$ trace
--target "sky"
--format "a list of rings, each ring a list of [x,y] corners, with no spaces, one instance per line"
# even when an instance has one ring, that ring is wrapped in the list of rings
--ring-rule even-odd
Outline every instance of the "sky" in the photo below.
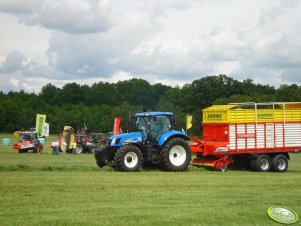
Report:
[[[255,83],[266,84],[277,87],[283,84],[301,84],[301,0],[254,0],[250,1],[232,0],[85,0],[0,0],[0,91],[5,92],[23,90],[27,92],[39,93],[44,85],[50,83],[58,87],[71,82],[90,85],[96,82],[114,82],[136,78],[146,79],[151,84],[160,83],[171,86],[181,86],[206,76],[224,74],[238,80],[252,79]]]

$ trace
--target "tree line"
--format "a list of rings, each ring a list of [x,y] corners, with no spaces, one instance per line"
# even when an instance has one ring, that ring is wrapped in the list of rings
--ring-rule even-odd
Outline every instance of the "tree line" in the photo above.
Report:
[[[147,111],[169,111],[174,112],[177,128],[185,128],[186,118],[187,114],[193,114],[193,126],[189,133],[191,135],[199,135],[201,132],[201,110],[214,104],[226,104],[236,102],[271,102],[294,101],[301,101],[301,87],[295,84],[290,85],[284,84],[278,88],[268,85],[255,84],[251,79],[239,81],[225,75],[219,75],[217,76],[209,76],[194,80],[191,84],[187,84],[182,87],[175,87],[159,84],[152,85],[144,79],[132,79],[115,83],[108,83],[101,82],[95,83],[91,86],[74,83],[69,83],[60,88],[50,84],[45,85],[38,94],[32,93],[27,93],[22,90],[18,92],[9,92],[6,94],[0,91],[0,132],[7,132],[34,127],[36,114],[46,114],[51,133],[58,133],[62,130],[64,125],[69,125],[76,129],[86,125],[88,130],[96,132],[107,132],[112,131],[114,116],[121,116],[123,120],[122,125],[122,130],[126,132],[128,117],[129,114],[133,116],[136,112]]]

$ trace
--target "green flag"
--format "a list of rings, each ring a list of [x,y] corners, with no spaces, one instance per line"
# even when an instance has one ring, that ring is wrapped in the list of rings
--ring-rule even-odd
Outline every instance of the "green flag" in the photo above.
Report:
[[[44,135],[44,128],[46,119],[46,115],[38,114],[36,116],[36,132],[37,132],[39,137],[45,136]]]

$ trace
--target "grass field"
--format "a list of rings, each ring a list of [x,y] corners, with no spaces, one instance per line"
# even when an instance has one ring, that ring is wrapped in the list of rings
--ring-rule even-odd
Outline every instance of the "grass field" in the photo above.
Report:
[[[223,173],[190,166],[187,172],[174,173],[162,172],[156,169],[143,169],[139,172],[131,173],[123,173],[114,171],[108,167],[100,169],[95,164],[94,156],[90,154],[83,154],[75,155],[69,154],[51,155],[49,138],[42,154],[25,153],[21,154],[11,148],[1,146],[0,151],[0,225],[279,225],[267,217],[266,208],[273,206],[285,206],[292,209],[301,217],[301,154],[292,154],[289,163],[289,170],[285,173],[262,173],[247,171],[228,171]],[[5,134],[1,134],[0,139],[7,137]]]

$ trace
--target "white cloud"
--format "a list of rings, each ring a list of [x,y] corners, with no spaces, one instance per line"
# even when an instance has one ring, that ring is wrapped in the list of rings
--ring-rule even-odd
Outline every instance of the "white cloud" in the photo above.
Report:
[[[14,50],[18,50],[20,52],[35,58],[43,58],[42,54],[44,54],[48,48],[48,42],[51,35],[50,31],[40,27],[26,25],[19,22],[18,18],[11,15],[0,12],[0,26],[1,30],[0,41],[0,50],[1,55],[6,55],[10,52]]]
[[[20,80],[14,78],[10,78],[9,81],[9,83],[15,87],[18,87],[18,85],[20,81]]]
[[[241,68],[241,66],[240,62],[236,61],[224,61],[218,64],[217,65],[215,70],[216,70],[215,74],[231,74]]]
[[[96,0],[84,1],[86,0],[62,0],[60,1],[44,0],[18,1],[4,1],[0,2],[0,11],[9,12],[19,17],[21,21],[29,25],[38,25],[48,29],[50,29],[73,33],[86,33],[105,32],[111,27],[110,14],[106,1]]]
[[[141,1],[113,0],[66,0],[53,2],[49,0],[34,0],[24,1],[11,0],[0,2],[0,55],[0,76],[7,74],[21,80],[14,89],[38,90],[45,84],[49,82],[60,85],[70,81],[89,84],[99,81],[112,82],[128,78],[143,78],[152,83],[160,82],[169,85],[183,85],[203,76],[222,73],[241,80],[250,78],[257,82],[278,85],[282,83],[294,83],[301,84],[301,28],[300,24],[301,2],[296,0],[257,0],[245,2],[234,0],[225,1],[169,0],[164,1],[152,0]],[[0,89],[9,89],[5,85],[1,85]],[[27,80],[31,77],[34,81]]]
[[[18,50],[14,50],[8,54],[5,61],[1,66],[0,68],[0,72],[2,72],[7,73],[16,71],[21,70],[22,70],[25,59],[25,56],[17,51]]]
[[[32,92],[36,93],[40,92],[42,87],[47,84],[50,83],[57,87],[62,88],[65,84],[74,82],[83,85],[91,85],[95,83],[101,82],[116,83],[119,81],[129,80],[135,77],[128,73],[127,72],[119,71],[109,78],[96,77],[94,78],[61,79],[57,79],[39,78],[27,76],[20,75],[20,73],[14,73],[0,74],[0,79],[1,81],[0,86],[0,90],[5,92],[14,91],[18,91],[22,89],[32,93]]]

